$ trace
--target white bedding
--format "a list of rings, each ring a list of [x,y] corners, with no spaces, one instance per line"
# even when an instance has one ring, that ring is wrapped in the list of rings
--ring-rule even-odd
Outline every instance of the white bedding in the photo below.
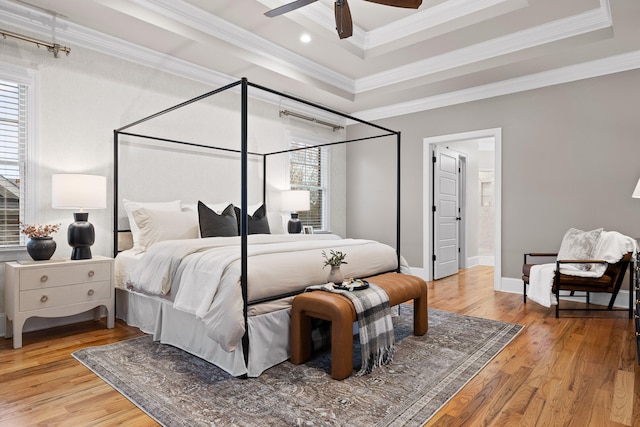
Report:
[[[186,240],[166,241],[153,245],[135,265],[127,277],[127,286],[136,291],[156,295],[174,294],[174,308],[194,315],[203,321],[207,335],[227,351],[236,350],[244,333],[244,321],[240,280],[240,237],[228,237]],[[248,250],[248,301],[304,289],[308,285],[325,283],[328,270],[323,268],[322,250],[340,250],[347,254],[347,264],[343,264],[342,270],[345,277],[362,277],[397,269],[397,261],[395,249],[375,241],[355,239],[342,239],[333,235],[250,235]]]

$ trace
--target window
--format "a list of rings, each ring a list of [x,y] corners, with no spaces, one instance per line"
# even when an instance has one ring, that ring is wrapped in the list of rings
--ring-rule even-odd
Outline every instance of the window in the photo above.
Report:
[[[328,161],[328,147],[314,147],[315,144],[306,143],[298,140],[291,143],[291,149],[308,147],[313,147],[304,150],[299,150],[290,152],[290,187],[294,190],[310,190],[310,210],[305,212],[299,212],[299,217],[302,223],[306,226],[312,226],[315,231],[328,231],[327,205],[328,199],[327,181]]]
[[[34,84],[33,73],[22,69],[11,69],[7,67],[0,70],[0,248],[16,248],[25,244],[26,237],[20,233],[20,222],[32,222],[31,209],[27,209],[27,205],[34,205],[37,194],[31,194],[29,198],[33,202],[27,203],[26,192],[26,186],[29,181],[33,186],[37,181],[37,175],[27,175],[27,156],[35,147],[28,147],[27,142],[33,123],[28,123],[29,117],[33,117],[31,112],[33,100],[31,91]]]

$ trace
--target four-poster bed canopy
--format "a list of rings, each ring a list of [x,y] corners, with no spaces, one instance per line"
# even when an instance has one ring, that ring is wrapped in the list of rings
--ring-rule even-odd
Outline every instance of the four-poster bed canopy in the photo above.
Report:
[[[120,228],[119,220],[120,212],[120,147],[122,137],[138,138],[143,141],[153,141],[157,143],[182,146],[225,153],[232,153],[240,156],[240,200],[238,224],[238,230],[240,250],[240,283],[242,299],[242,313],[244,320],[244,334],[242,338],[242,350],[245,367],[248,371],[249,359],[249,339],[248,310],[250,305],[272,301],[297,294],[300,290],[286,292],[250,301],[248,293],[249,237],[248,184],[248,159],[258,159],[262,165],[262,202],[266,204],[267,192],[267,168],[269,157],[312,148],[326,147],[386,137],[396,137],[396,188],[397,192],[396,207],[395,271],[400,271],[401,266],[400,245],[400,151],[401,137],[400,133],[311,102],[252,83],[244,78],[235,82],[156,113],[114,130],[114,233],[113,237],[114,257],[119,255],[119,233],[126,230]],[[381,134],[357,139],[327,142],[307,147],[264,152],[250,151],[248,146],[249,136],[249,88],[258,90],[265,94],[294,102],[332,114],[354,123],[359,123],[370,127]],[[239,91],[240,99],[240,149],[215,146],[133,132],[134,128],[144,123],[148,124],[162,116],[213,96],[230,91]]]

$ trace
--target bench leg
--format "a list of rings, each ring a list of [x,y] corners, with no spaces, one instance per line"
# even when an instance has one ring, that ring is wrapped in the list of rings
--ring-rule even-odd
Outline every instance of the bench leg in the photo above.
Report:
[[[290,359],[291,363],[298,365],[308,361],[311,357],[311,318],[304,313],[298,310],[292,310],[291,329],[291,355]]]
[[[342,380],[350,376],[353,369],[353,321],[350,319],[334,319],[331,323],[331,375],[333,379]]]
[[[417,336],[421,336],[427,333],[428,329],[428,312],[427,299],[426,295],[422,297],[414,299],[414,330],[413,334]]]

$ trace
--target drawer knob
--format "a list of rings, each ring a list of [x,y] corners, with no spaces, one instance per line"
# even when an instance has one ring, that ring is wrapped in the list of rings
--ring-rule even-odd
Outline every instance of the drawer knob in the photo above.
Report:
[[[41,282],[46,282],[48,280],[48,276],[46,275],[42,275],[40,279]]]
[[[95,292],[94,291],[93,289],[89,289],[87,294],[90,296],[93,296]]]
[[[88,273],[89,278],[90,277],[93,277],[95,274],[96,273],[92,270],[91,269]]]
[[[48,301],[48,296],[44,295],[43,295],[40,300],[43,304],[44,303]]]

